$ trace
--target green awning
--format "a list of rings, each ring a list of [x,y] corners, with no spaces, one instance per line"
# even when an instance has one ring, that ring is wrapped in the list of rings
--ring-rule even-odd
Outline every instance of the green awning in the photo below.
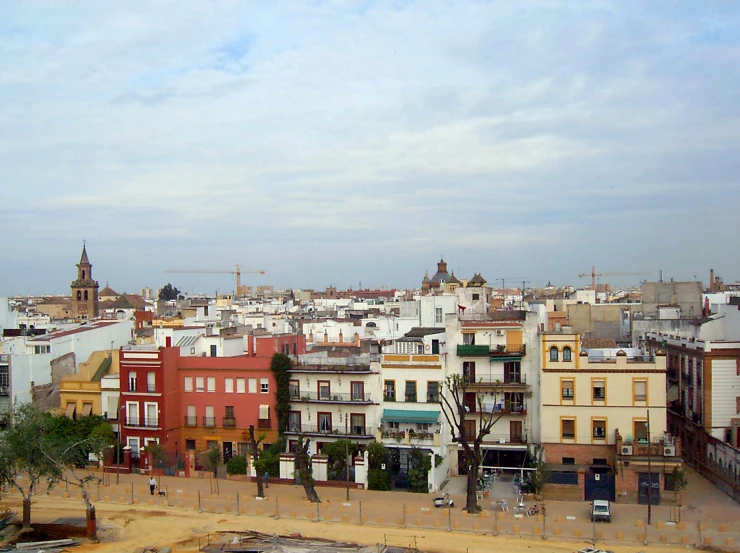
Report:
[[[518,361],[522,361],[522,357],[520,356],[491,356],[490,359],[491,362],[503,362]]]
[[[384,409],[383,414],[383,421],[390,422],[423,423],[428,423],[432,424],[437,423],[439,415],[439,411],[419,411],[392,409]]]

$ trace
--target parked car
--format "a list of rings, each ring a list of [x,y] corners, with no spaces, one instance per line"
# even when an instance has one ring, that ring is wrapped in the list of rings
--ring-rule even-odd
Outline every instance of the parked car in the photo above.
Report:
[[[592,522],[599,521],[611,522],[611,515],[610,502],[607,500],[593,500],[591,506],[591,518]]]

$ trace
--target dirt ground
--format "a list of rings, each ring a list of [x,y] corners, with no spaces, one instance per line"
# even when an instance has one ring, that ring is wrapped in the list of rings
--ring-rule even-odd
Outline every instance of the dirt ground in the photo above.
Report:
[[[653,524],[648,527],[648,546],[638,540],[644,531],[645,506],[615,504],[613,524],[592,525],[588,519],[588,504],[584,502],[548,502],[547,541],[535,535],[544,525],[535,517],[516,518],[511,512],[494,519],[489,500],[482,502],[488,513],[485,517],[466,516],[462,513],[463,497],[455,497],[456,507],[450,514],[444,509],[434,509],[431,495],[351,490],[351,501],[346,503],[346,490],[339,488],[318,488],[323,504],[319,507],[321,522],[314,522],[315,506],[306,503],[301,487],[284,484],[270,484],[265,501],[256,500],[254,483],[222,481],[217,494],[208,480],[161,478],[160,489],[166,490],[168,497],[150,496],[144,476],[121,476],[121,484],[99,488],[100,499],[95,502],[101,543],[74,549],[81,552],[132,553],[141,548],[171,546],[175,552],[194,552],[219,532],[252,530],[269,534],[306,536],[353,542],[364,545],[386,544],[398,547],[416,546],[421,551],[447,553],[476,553],[496,550],[510,552],[573,552],[588,544],[598,531],[597,546],[616,552],[667,551],[679,549],[681,537],[686,536],[690,546],[709,536],[713,545],[737,552],[740,541],[740,507],[699,476],[690,473],[690,485],[685,495],[683,517],[686,527],[665,526],[671,515],[670,506],[653,507]],[[34,497],[32,519],[34,523],[49,523],[61,518],[84,516],[84,505],[73,491],[55,490],[51,496],[44,493]],[[2,503],[18,512],[22,503],[18,494],[3,495]],[[616,540],[618,532],[624,534],[624,540]],[[134,505],[131,500],[131,484],[134,488]],[[735,543],[724,548],[728,538]],[[706,527],[699,531],[699,521]]]

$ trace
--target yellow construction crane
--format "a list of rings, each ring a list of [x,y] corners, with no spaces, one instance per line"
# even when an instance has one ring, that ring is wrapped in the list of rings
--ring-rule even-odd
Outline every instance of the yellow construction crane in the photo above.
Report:
[[[265,274],[265,270],[258,270],[246,269],[241,265],[235,264],[235,270],[225,269],[195,269],[173,270],[168,270],[164,272],[168,273],[193,274],[193,273],[200,274],[231,274],[235,275],[236,283],[236,297],[242,296],[241,274],[244,273],[246,274],[251,273],[263,275]]]
[[[592,290],[596,291],[596,277],[607,276],[637,275],[649,275],[649,272],[616,272],[596,273],[593,265],[591,273],[587,273],[579,274],[579,278],[591,276],[592,281],[591,284]]]

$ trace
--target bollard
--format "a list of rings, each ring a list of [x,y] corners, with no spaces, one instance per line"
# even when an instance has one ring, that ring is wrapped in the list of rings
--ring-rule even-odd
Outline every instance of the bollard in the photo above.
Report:
[[[363,502],[359,501],[359,524],[361,525],[363,524],[362,507],[362,503]]]
[[[660,534],[659,535],[659,541],[662,542],[667,542],[667,534],[663,533],[662,533]]]
[[[402,506],[402,526],[405,527],[406,525],[406,506],[405,502]]]
[[[681,544],[682,544],[686,545],[690,543],[690,537],[686,535],[682,535],[681,538]]]
[[[623,532],[617,531],[616,534],[616,538],[618,541],[622,541],[624,539],[624,535]]]
[[[709,536],[705,536],[704,539],[703,545],[706,546],[711,546],[712,544],[712,538]]]
[[[726,536],[725,545],[728,546],[733,546],[733,537],[728,536],[727,538]]]
[[[202,512],[201,496],[200,491],[199,489],[198,492],[198,511],[201,512]]]
[[[279,504],[277,495],[276,494],[275,501],[275,518],[278,519],[279,519]]]
[[[236,511],[238,517],[241,513],[240,508],[240,496],[238,491],[236,494]]]
[[[723,523],[719,525],[719,532],[723,533],[727,531],[727,525]]]

